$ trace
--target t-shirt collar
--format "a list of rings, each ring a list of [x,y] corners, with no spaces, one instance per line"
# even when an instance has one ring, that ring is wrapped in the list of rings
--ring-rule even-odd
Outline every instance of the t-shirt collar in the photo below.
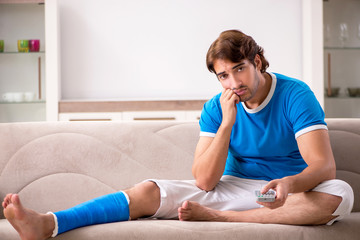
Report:
[[[256,113],[260,111],[267,106],[267,105],[270,101],[275,91],[277,80],[275,74],[271,73],[268,74],[272,77],[272,82],[270,90],[267,96],[263,102],[257,107],[253,109],[251,109],[247,108],[245,103],[243,101],[242,104],[243,108],[249,113]]]

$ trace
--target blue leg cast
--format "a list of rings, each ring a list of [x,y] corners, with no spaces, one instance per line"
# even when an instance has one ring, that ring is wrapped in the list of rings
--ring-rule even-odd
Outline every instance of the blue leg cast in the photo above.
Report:
[[[127,197],[124,192],[118,192],[106,195],[105,195],[83,203],[76,206],[72,208],[66,210],[53,213],[56,217],[57,221],[58,231],[54,235],[60,234],[67,231],[77,228],[97,224],[108,223],[121,221],[125,221],[129,220],[129,205]]]

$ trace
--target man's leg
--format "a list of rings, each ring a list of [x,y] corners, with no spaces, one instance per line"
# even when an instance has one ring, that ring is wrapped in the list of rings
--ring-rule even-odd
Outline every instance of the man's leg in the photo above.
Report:
[[[8,194],[5,198],[2,204],[5,216],[8,220],[18,232],[22,240],[45,239],[51,237],[55,227],[55,221],[53,216],[49,214],[41,214],[29,209],[23,207],[17,194]],[[141,217],[155,214],[160,204],[160,191],[156,184],[152,182],[145,182],[135,186],[134,188],[124,191],[130,198],[129,210],[131,219],[135,219]]]
[[[307,192],[290,195],[283,206],[272,210],[266,207],[244,211],[220,211],[205,207],[195,202],[186,201],[178,210],[180,220],[197,221],[195,220],[206,221],[245,222],[266,223],[290,224],[295,225],[316,225],[325,224],[334,218],[332,215],[342,201],[341,197],[319,192]]]

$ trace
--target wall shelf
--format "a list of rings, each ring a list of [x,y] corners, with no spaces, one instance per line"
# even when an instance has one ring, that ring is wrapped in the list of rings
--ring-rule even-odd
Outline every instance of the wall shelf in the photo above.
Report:
[[[10,102],[0,101],[0,104],[42,104],[47,102],[44,100],[36,100],[34,101],[28,101],[14,102]]]
[[[324,47],[325,50],[360,50],[360,47]]]
[[[25,54],[23,55],[30,54],[44,54],[45,52],[46,51],[32,52],[25,52],[11,51],[7,51],[5,52],[0,52],[0,55],[5,54],[20,54],[18,55]]]
[[[354,100],[352,99],[360,100],[360,97],[356,97],[344,96],[331,97],[325,96],[325,99],[345,99]]]
[[[45,45],[45,7],[44,0],[0,0],[0,22],[5,24],[0,29],[0,35],[2,40],[4,40],[4,51],[0,53],[0,70],[1,74],[0,83],[0,122],[15,122],[42,121],[46,120],[46,93],[45,88],[46,84],[45,73],[46,60]],[[40,51],[18,52],[17,41],[20,39],[40,39]],[[6,94],[10,93],[31,93],[34,95],[29,102],[25,95],[20,99],[7,99]],[[12,101],[4,101],[6,100],[14,100]]]
[[[0,4],[35,4],[33,3],[38,4],[44,4],[44,0],[0,0]]]

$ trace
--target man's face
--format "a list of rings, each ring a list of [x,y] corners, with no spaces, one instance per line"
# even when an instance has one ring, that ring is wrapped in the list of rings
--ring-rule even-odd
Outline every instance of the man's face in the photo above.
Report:
[[[257,71],[253,64],[249,60],[245,59],[237,63],[235,63],[225,59],[218,59],[214,61],[214,67],[216,75],[221,84],[224,89],[230,89],[239,96],[241,101],[245,102],[253,98],[257,91],[259,83],[259,77],[260,71]]]

